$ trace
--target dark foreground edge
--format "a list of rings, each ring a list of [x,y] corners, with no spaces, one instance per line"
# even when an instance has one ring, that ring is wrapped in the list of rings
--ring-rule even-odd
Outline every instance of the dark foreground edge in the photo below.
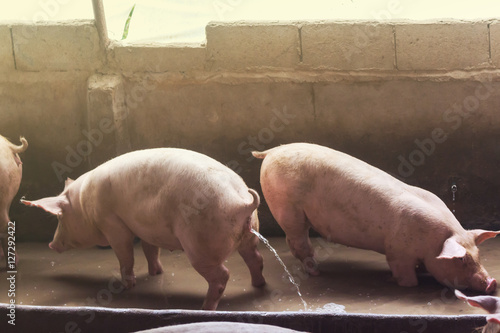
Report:
[[[12,317],[12,309],[6,304],[0,303],[0,332],[74,332],[133,332],[165,326],[190,323],[213,321],[220,321],[274,325],[295,330],[319,333],[320,332],[379,333],[386,332],[409,333],[441,333],[445,332],[464,333],[473,332],[475,328],[485,325],[486,319],[483,315],[441,316],[391,315],[353,314],[330,314],[310,312],[235,312],[180,310],[115,309],[92,307],[68,307],[34,306],[19,305],[15,307],[15,326],[8,324]]]

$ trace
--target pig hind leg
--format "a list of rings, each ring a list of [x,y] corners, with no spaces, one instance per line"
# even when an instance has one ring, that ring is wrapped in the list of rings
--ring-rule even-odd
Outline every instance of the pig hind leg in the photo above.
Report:
[[[161,264],[159,260],[160,248],[151,244],[148,243],[143,240],[141,241],[142,245],[143,251],[145,255],[148,262],[148,270],[149,274],[153,276],[156,275],[163,273],[163,269]]]
[[[252,233],[246,232],[238,249],[239,253],[244,260],[250,271],[253,287],[259,287],[264,286],[266,283],[265,279],[262,274],[263,266],[263,259],[257,248],[258,241],[258,237]]]
[[[202,262],[191,262],[193,266],[198,273],[203,276],[208,283],[208,290],[204,302],[202,306],[202,310],[216,310],[216,309],[225,289],[227,282],[229,279],[229,272],[227,268],[221,263],[212,265]]]
[[[314,252],[309,237],[309,230],[311,226],[304,211],[301,209],[295,209],[290,207],[284,206],[286,208],[271,210],[278,223],[286,234],[286,240],[293,255],[302,262],[306,271],[310,274],[316,276],[320,273],[317,267],[316,261],[314,257]]]

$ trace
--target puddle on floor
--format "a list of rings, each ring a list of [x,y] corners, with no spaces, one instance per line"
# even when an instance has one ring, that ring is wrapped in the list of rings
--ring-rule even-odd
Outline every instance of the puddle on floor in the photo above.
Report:
[[[139,243],[135,247],[135,270],[138,284],[131,290],[122,290],[119,280],[118,262],[112,250],[102,249],[74,250],[60,254],[50,250],[46,243],[17,243],[19,262],[16,278],[16,303],[26,305],[63,306],[99,306],[119,308],[174,309],[200,309],[207,289],[207,283],[191,266],[184,253],[179,251],[171,252],[163,250],[161,260],[165,271],[163,275],[151,277],[147,273],[147,264]],[[484,314],[482,310],[470,307],[455,298],[450,290],[438,284],[431,276],[419,276],[420,286],[413,288],[398,287],[393,280],[384,256],[373,252],[350,248],[330,243],[320,239],[312,239],[322,275],[313,278],[305,274],[299,263],[290,252],[284,238],[269,238],[271,245],[275,248],[297,282],[310,311],[334,312],[343,311],[341,304],[348,313],[439,315]],[[262,289],[251,287],[249,272],[241,257],[235,252],[225,263],[231,275],[218,309],[222,311],[303,311],[303,305],[294,287],[272,253],[261,243],[259,249],[264,258],[264,275],[268,284]],[[482,263],[493,277],[500,279],[500,239],[491,239],[480,245]],[[6,303],[10,301],[6,271],[2,262],[0,275],[0,303]]]

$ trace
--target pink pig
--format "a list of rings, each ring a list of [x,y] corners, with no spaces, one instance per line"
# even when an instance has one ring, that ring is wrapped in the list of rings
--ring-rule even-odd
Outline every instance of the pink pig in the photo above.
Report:
[[[423,189],[407,185],[379,169],[348,155],[322,146],[304,143],[295,143],[277,147],[263,152],[253,152],[254,157],[263,159],[260,178],[263,193],[273,215],[286,234],[286,240],[294,256],[302,261],[307,271],[313,275],[319,274],[308,234],[311,226],[328,240],[348,246],[376,251],[385,255],[394,277],[400,286],[418,286],[416,266],[422,264],[440,283],[458,288],[470,288],[481,292],[492,293],[496,288],[496,280],[490,277],[480,262],[477,245],[500,233],[481,230],[464,230],[453,214],[437,196]]]
[[[187,150],[171,148],[159,148],[131,152],[113,159],[84,174],[74,181],[67,180],[64,191],[58,196],[45,198],[35,201],[21,201],[25,204],[40,207],[58,217],[59,222],[54,238],[49,247],[59,252],[98,245],[112,247],[119,261],[124,286],[130,288],[135,286],[133,244],[134,236],[141,238],[143,250],[148,262],[149,275],[161,274],[163,270],[159,258],[159,248],[184,250],[192,265],[208,282],[209,287],[202,309],[209,310],[216,309],[229,278],[229,272],[223,263],[236,248],[250,269],[253,287],[266,284],[262,275],[263,261],[257,249],[258,238],[251,232],[251,228],[258,230],[259,224],[256,210],[260,202],[258,194],[247,186],[237,174],[222,164],[204,155]]]
[[[18,192],[22,177],[22,163],[18,154],[23,152],[28,148],[28,143],[23,137],[19,138],[23,145],[17,146],[9,142],[7,139],[0,135],[0,237],[2,245],[0,252],[3,251],[7,263],[8,257],[8,225],[10,221],[9,215],[9,211],[13,198]]]

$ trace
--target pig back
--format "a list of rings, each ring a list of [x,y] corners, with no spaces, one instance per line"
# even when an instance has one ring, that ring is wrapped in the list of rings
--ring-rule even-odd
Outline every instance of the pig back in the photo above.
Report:
[[[224,237],[238,238],[246,221],[245,214],[249,216],[254,209],[247,209],[252,202],[253,198],[243,180],[230,169],[218,162],[202,154],[182,149],[168,148],[159,148],[133,152],[118,157],[98,167],[89,174],[88,180],[82,190],[82,195],[87,207],[98,207],[94,213],[96,220],[101,216],[116,214],[138,236],[162,247],[170,247],[182,234],[204,233],[208,230]]]
[[[411,236],[418,228],[433,232],[444,219],[449,217],[446,206],[439,199],[429,192],[423,190],[419,191],[393,177],[379,169],[349,155],[324,147],[308,144],[291,144],[272,149],[265,158],[262,166],[261,179],[264,195],[271,209],[276,211],[289,203],[302,209],[311,225],[324,237],[334,242],[384,253],[388,238]]]

